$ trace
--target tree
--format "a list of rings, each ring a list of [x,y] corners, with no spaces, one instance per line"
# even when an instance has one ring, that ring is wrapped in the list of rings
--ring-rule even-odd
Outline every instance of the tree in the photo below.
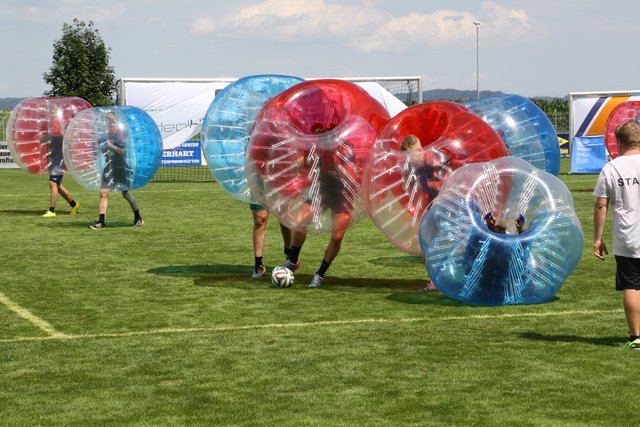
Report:
[[[54,42],[53,49],[53,63],[48,72],[43,73],[44,81],[53,88],[45,92],[46,96],[73,96],[83,98],[95,106],[112,105],[115,86],[114,68],[109,65],[110,53],[111,49],[106,46],[93,22],[86,23],[74,17],[73,24],[63,23],[62,37]]]
[[[538,98],[531,98],[530,100],[538,106],[544,112],[554,125],[558,133],[569,132],[569,104],[567,99],[557,98],[550,99]]]

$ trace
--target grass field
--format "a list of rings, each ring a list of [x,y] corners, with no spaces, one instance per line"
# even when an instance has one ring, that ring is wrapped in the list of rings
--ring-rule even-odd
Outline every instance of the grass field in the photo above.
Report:
[[[83,190],[68,176],[64,182],[82,205],[79,216],[68,216],[68,206],[61,200],[57,218],[40,218],[48,205],[47,177],[2,170],[0,176],[0,426],[48,425],[270,425],[274,426],[491,425],[637,425],[634,375],[640,353],[622,349],[627,333],[620,295],[613,290],[614,259],[599,263],[592,254],[592,216],[594,175],[560,175],[572,191],[586,240],[582,261],[552,302],[538,305],[499,307],[467,307],[438,293],[419,293],[427,278],[421,259],[396,251],[368,220],[348,231],[341,253],[329,271],[324,288],[310,289],[305,286],[320,263],[327,236],[309,236],[301,255],[302,267],[291,289],[274,289],[267,279],[252,281],[251,217],[247,206],[230,198],[215,183],[153,183],[136,192],[146,224],[140,228],[129,227],[133,217],[123,197],[111,195],[107,230],[93,231],[86,227],[97,218],[98,195]],[[269,267],[284,261],[277,221],[269,223],[265,260]],[[608,224],[606,238],[611,243]]]

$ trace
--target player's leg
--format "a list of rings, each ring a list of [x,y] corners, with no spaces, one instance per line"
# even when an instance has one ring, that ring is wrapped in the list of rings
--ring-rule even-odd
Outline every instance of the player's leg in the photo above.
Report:
[[[122,191],[122,195],[127,201],[130,207],[134,214],[133,226],[141,226],[145,223],[140,214],[139,207],[136,199],[130,191]]]
[[[269,213],[263,206],[259,205],[251,204],[250,207],[252,213],[253,221],[252,235],[254,255],[254,270],[251,278],[257,278],[262,276],[266,270],[263,264],[263,254],[268,217]]]
[[[99,195],[99,217],[98,221],[90,226],[91,229],[100,229],[106,227],[106,214],[108,206],[108,202],[109,188],[101,188]]]
[[[66,187],[65,187],[61,182],[57,184],[57,189],[59,194],[68,202],[71,207],[71,209],[70,214],[73,215],[77,214],[80,204],[75,201]]]
[[[322,285],[326,272],[340,251],[343,239],[351,218],[350,214],[346,212],[341,212],[333,215],[333,229],[331,238],[325,250],[322,262],[319,268],[316,272],[309,286],[312,287],[318,287]]]
[[[47,218],[56,216],[55,209],[56,209],[58,194],[58,186],[62,176],[56,175],[50,175],[49,178],[50,200],[50,206],[47,212],[41,216]]]
[[[628,340],[631,342],[638,340],[640,337],[640,290],[632,289],[625,289],[623,292],[623,304],[626,318],[629,330],[630,339]],[[636,348],[640,350],[640,344]]]
[[[624,257],[615,255],[616,265],[616,290],[623,291],[623,305],[628,326],[629,332],[629,340],[626,345],[627,347],[640,350],[640,259]]]

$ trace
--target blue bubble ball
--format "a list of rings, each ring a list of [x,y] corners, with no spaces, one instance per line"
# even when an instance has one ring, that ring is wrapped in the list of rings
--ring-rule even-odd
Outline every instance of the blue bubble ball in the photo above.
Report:
[[[257,201],[248,184],[245,172],[245,149],[250,139],[251,132],[259,112],[268,100],[304,80],[297,77],[278,75],[256,75],[242,78],[224,88],[214,99],[210,105],[204,119],[202,126],[202,139],[205,159],[214,177],[227,193],[242,201],[253,203]]]
[[[63,145],[63,153],[65,162],[69,171],[77,182],[89,191],[98,191],[103,188],[112,191],[127,191],[142,187],[152,179],[160,165],[162,154],[162,138],[156,123],[147,113],[137,107],[125,106],[110,106],[83,110],[72,120],[65,134]]]
[[[583,234],[570,191],[561,180],[517,157],[507,156],[483,163],[468,164],[453,172],[448,178],[431,207],[422,218],[419,231],[420,244],[426,258],[428,273],[438,289],[449,298],[468,304],[497,306],[502,305],[542,303],[552,299],[580,260],[583,247]],[[518,230],[515,220],[522,221],[523,230]]]
[[[556,130],[546,114],[534,103],[528,99],[518,95],[506,94],[467,102],[463,104],[473,111],[494,129],[502,138],[509,151],[510,155],[524,159],[536,167],[557,176],[560,168],[560,150]]]

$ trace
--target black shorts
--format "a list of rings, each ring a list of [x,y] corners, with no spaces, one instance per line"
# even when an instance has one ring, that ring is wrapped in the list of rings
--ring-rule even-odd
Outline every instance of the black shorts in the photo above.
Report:
[[[631,258],[615,255],[616,263],[616,290],[622,291],[628,289],[640,290],[640,258]]]
[[[319,183],[323,197],[322,202],[322,207],[325,209],[330,209],[334,214],[343,213],[349,213],[354,210],[354,206],[347,198],[345,194],[345,186],[337,172],[328,173],[326,172],[322,172],[319,177]]]
[[[61,184],[63,177],[63,175],[49,175],[49,181],[53,182],[57,184]]]

